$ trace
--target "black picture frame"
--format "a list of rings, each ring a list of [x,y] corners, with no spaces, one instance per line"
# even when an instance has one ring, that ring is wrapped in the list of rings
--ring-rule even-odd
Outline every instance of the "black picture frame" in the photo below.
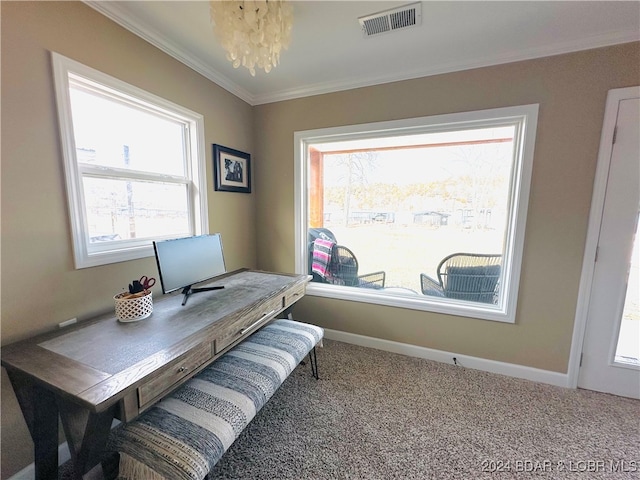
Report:
[[[214,184],[214,190],[219,191],[247,193],[251,193],[251,155],[247,153],[217,144],[213,144]]]

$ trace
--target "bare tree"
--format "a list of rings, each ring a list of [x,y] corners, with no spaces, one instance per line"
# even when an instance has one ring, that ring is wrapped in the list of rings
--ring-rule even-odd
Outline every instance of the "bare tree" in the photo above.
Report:
[[[510,167],[510,163],[498,146],[493,144],[462,146],[457,149],[456,154],[458,161],[464,165],[465,175],[457,174],[458,180],[456,187],[458,200],[472,211],[474,216],[481,212],[494,207],[502,200],[501,196],[498,192],[502,190],[499,185],[502,178],[508,178],[508,172],[504,171]],[[479,222],[477,218],[472,225],[475,228],[485,226],[486,220]]]
[[[345,214],[345,226],[348,225],[351,212],[351,206],[354,189],[359,186],[364,186],[368,184],[368,173],[376,166],[377,152],[366,151],[364,152],[355,152],[340,154],[335,156],[337,167],[344,167],[345,174],[339,178],[345,185],[345,189],[343,201],[343,206]]]

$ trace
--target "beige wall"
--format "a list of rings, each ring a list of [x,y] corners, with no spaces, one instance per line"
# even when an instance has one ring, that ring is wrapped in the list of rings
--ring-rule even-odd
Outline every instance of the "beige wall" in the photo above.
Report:
[[[222,231],[228,268],[245,266],[287,272],[294,270],[293,189],[293,131],[532,103],[540,103],[539,120],[517,321],[514,325],[312,297],[305,298],[296,309],[295,316],[329,328],[559,372],[566,372],[606,90],[640,84],[639,43],[282,102],[253,108],[79,2],[0,2],[2,54],[1,238],[1,332],[3,345],[51,328],[71,317],[83,318],[112,308],[112,295],[123,288],[132,278],[155,271],[153,258],[75,271],[73,264],[49,53],[51,49],[205,115],[210,231]],[[2,373],[2,478],[7,478],[32,461],[32,445],[4,369]],[[253,195],[214,192],[212,186],[211,143],[219,143],[253,153]]]
[[[266,270],[294,271],[294,232],[293,137],[294,131],[535,103],[540,105],[519,299],[515,324],[510,324],[307,296],[296,306],[294,317],[328,328],[445,351],[558,372],[567,371],[592,189],[606,96],[609,89],[640,84],[640,43],[613,47],[424,78],[259,106],[255,108],[256,152],[262,167],[257,176],[258,264]]]
[[[156,269],[153,258],[79,270],[74,269],[49,52],[55,51],[204,115],[210,232],[222,232],[228,268],[256,267],[254,195],[213,192],[211,144],[216,143],[249,152],[253,150],[252,107],[80,2],[0,2],[2,62],[1,228],[1,332],[3,345],[51,328],[71,317],[85,318],[97,312],[113,309],[112,296],[142,274],[155,275]],[[6,478],[32,462],[32,445],[4,369],[2,373],[2,478]]]

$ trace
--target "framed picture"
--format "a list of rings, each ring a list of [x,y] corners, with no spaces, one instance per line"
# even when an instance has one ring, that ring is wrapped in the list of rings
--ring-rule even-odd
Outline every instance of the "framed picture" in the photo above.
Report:
[[[216,144],[213,144],[214,182],[214,187],[216,191],[222,191],[246,193],[251,193],[251,158],[250,154]]]

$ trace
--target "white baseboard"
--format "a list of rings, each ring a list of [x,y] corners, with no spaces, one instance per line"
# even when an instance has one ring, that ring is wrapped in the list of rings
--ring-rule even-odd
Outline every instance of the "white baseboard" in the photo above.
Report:
[[[329,329],[325,329],[325,338],[342,342],[434,361],[452,364],[455,356],[458,365],[468,368],[514,377],[557,386],[571,388],[570,382],[567,374],[555,372],[524,366],[453,353],[392,341]],[[33,480],[35,476],[35,469],[33,463],[9,478],[9,480]],[[70,453],[66,442],[58,446],[59,466],[70,459]]]
[[[453,364],[453,358],[455,357],[458,365],[469,368],[552,385],[570,388],[570,382],[567,374],[550,371],[514,364],[507,363],[432,349],[403,343],[329,329],[325,329],[325,337],[328,339],[405,355],[445,363]]]
[[[35,480],[35,468],[34,463],[32,463],[26,467],[15,474],[7,480]],[[64,444],[59,445],[58,450],[58,465],[61,465],[68,461],[71,457],[67,442],[62,443]]]

